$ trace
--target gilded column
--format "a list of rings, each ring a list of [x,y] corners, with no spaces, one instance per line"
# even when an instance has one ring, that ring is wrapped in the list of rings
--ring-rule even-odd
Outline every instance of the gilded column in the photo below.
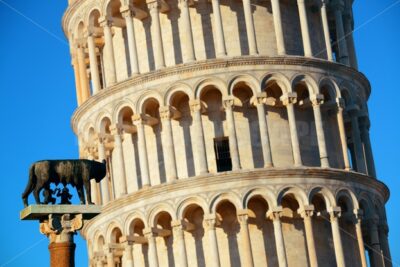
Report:
[[[340,208],[336,207],[334,207],[330,212],[329,210],[333,239],[334,246],[336,261],[336,263],[338,267],[345,267],[345,262],[343,249],[341,237],[340,232],[339,222],[340,212]]]
[[[137,128],[138,141],[139,153],[140,169],[141,173],[142,185],[144,187],[151,186],[150,182],[148,164],[147,152],[145,136],[144,131],[144,122],[140,115],[134,115],[132,118],[133,122]]]
[[[286,55],[286,52],[284,38],[283,32],[281,15],[280,6],[279,0],[271,0],[272,9],[274,24],[276,38],[278,55]]]
[[[150,11],[150,14],[152,22],[151,24],[153,43],[154,52],[155,66],[156,69],[160,69],[164,67],[165,67],[165,63],[164,52],[163,44],[159,14],[160,5],[158,1],[148,3],[148,7]]]
[[[106,65],[105,70],[105,75],[107,79],[107,86],[111,86],[117,82],[116,75],[116,70],[114,53],[113,40],[111,29],[111,23],[108,19],[104,17],[99,21],[101,26],[103,27],[104,33],[105,44],[104,48],[106,53],[104,54],[106,55],[104,59],[107,63],[104,65]]]
[[[312,267],[316,267],[318,266],[318,262],[316,253],[315,242],[314,238],[312,222],[312,218],[314,211],[314,207],[312,206],[307,206],[309,207],[304,207],[304,208],[300,213],[303,219],[305,231],[307,246],[308,253],[310,265]]]
[[[348,147],[346,134],[343,116],[344,104],[344,100],[342,99],[337,99],[337,120],[340,138],[344,164],[345,168],[345,170],[350,170],[350,164],[348,154]]]
[[[265,107],[264,107],[266,100],[266,95],[265,93],[261,93],[259,94],[253,98],[253,105],[255,105],[257,109],[258,118],[260,131],[260,135],[263,155],[264,161],[264,167],[268,168],[273,166],[272,156],[271,151],[269,135],[266,115],[265,112]]]
[[[293,152],[294,165],[297,166],[302,166],[302,162],[299,142],[295,115],[294,109],[294,105],[297,101],[297,94],[295,93],[285,93],[287,94],[281,96],[281,100],[286,107],[287,109],[288,118],[290,131],[292,148]]]
[[[224,35],[222,20],[220,9],[220,4],[219,0],[211,0],[214,18],[215,29],[216,43],[216,51],[217,57],[222,57],[226,56],[226,49]]]
[[[93,34],[89,34],[87,38],[88,48],[89,52],[90,68],[91,78],[92,76],[93,95],[99,92],[101,88],[100,78],[99,73],[97,57],[96,52],[96,48]]]
[[[241,255],[243,255],[243,259],[241,259],[241,265],[250,267],[254,266],[252,251],[251,244],[250,235],[248,227],[248,211],[246,210],[242,210],[244,211],[238,212],[238,220],[240,224],[240,230],[242,242],[242,246],[241,247],[242,251]]]
[[[307,12],[305,4],[305,0],[297,0],[298,10],[299,14],[300,22],[302,37],[303,42],[304,54],[307,57],[312,57],[312,50],[310,38],[308,20],[307,16]]]
[[[114,137],[115,149],[114,154],[115,152],[115,169],[119,171],[118,172],[117,175],[114,175],[115,187],[116,191],[115,189],[116,198],[118,198],[126,194],[127,192],[126,176],[125,169],[125,164],[123,151],[122,140],[122,130],[119,125],[113,125],[111,128],[111,132]]]
[[[320,157],[321,165],[321,167],[326,168],[330,167],[329,162],[327,150],[323,125],[323,122],[321,113],[321,109],[320,107],[323,102],[323,95],[314,95],[310,97],[310,99],[312,103],[315,122],[316,128],[317,138]]]
[[[216,227],[217,219],[215,214],[209,214],[204,217],[204,220],[205,228],[208,234],[208,241],[211,265],[213,267],[220,267],[220,260],[218,246],[216,232]]]
[[[327,58],[329,61],[333,61],[333,56],[331,42],[329,27],[327,13],[326,6],[327,4],[327,0],[321,0],[321,6],[320,10],[322,23],[324,35],[325,43],[326,48]]]
[[[251,0],[243,0],[243,6],[245,19],[246,29],[250,55],[257,55],[258,53],[254,24],[251,8]]]
[[[277,252],[279,267],[287,267],[287,261],[284,242],[282,229],[280,217],[281,217],[282,209],[281,207],[280,207],[273,210],[269,210],[266,215],[267,215],[267,218],[273,221],[274,232],[275,240],[275,245]]]
[[[157,248],[156,244],[155,235],[152,230],[153,229],[147,229],[144,231],[144,235],[147,239],[148,243],[148,258],[150,267],[158,267],[159,265],[158,257],[157,252]]]
[[[162,126],[163,146],[165,157],[166,173],[167,179],[170,183],[177,179],[177,175],[176,160],[174,148],[173,135],[171,123],[172,112],[170,106],[166,106],[159,109],[160,117],[162,121]]]
[[[178,248],[178,252],[179,258],[178,260],[179,264],[178,266],[184,267],[188,267],[186,248],[184,236],[184,232],[182,224],[182,222],[178,220],[176,221],[172,221],[171,225],[173,229],[173,235],[174,241],[176,240]]]
[[[201,116],[202,104],[200,100],[191,100],[189,103],[193,120],[194,134],[194,138],[193,138],[197,152],[196,156],[197,156],[198,167],[196,167],[198,174],[203,174],[208,173],[208,166],[207,161],[205,144],[204,137],[202,121]]]
[[[139,74],[139,68],[137,50],[135,34],[134,28],[133,17],[133,12],[131,11],[129,6],[125,6],[120,9],[121,13],[125,20],[128,40],[129,58],[130,59],[131,73],[132,75]]]
[[[187,57],[184,62],[190,62],[195,61],[195,52],[193,39],[191,23],[189,8],[189,0],[179,0],[179,7],[181,11],[181,17],[183,21],[183,30],[185,34],[185,44],[184,46],[186,50]]]
[[[241,169],[240,159],[238,145],[236,132],[234,118],[233,110],[234,106],[234,97],[231,97],[223,99],[223,105],[225,109],[226,117],[227,122],[228,126],[229,144],[231,157],[232,161],[232,170],[237,170]]]

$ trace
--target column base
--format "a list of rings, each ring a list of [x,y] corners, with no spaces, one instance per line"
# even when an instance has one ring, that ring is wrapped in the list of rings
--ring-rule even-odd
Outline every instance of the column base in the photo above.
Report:
[[[48,247],[50,254],[50,266],[53,267],[74,267],[75,265],[75,260],[74,262],[75,254],[75,250],[76,246],[75,243],[71,242],[64,242],[62,243],[51,243]]]

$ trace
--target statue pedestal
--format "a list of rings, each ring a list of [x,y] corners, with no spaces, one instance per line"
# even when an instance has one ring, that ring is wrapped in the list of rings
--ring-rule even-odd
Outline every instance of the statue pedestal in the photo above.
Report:
[[[50,266],[53,267],[74,267],[75,263],[74,258],[76,245],[75,245],[73,237],[83,226],[86,220],[93,218],[101,212],[101,206],[91,205],[31,205],[20,211],[20,220],[36,220],[40,222],[40,232],[49,238]]]

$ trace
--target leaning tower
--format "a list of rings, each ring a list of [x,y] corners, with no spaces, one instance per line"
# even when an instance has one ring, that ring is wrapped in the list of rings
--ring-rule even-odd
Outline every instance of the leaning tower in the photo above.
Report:
[[[357,61],[352,34],[353,26],[352,0],[70,0],[63,19],[63,28],[69,41],[73,68],[75,76],[78,107],[72,117],[72,127],[79,140],[80,157],[107,162],[107,176],[100,184],[92,183],[92,197],[102,208],[101,214],[87,223],[81,233],[87,241],[89,266],[183,266],[313,266],[369,266],[384,267],[391,266],[387,225],[384,205],[389,196],[388,188],[377,179],[369,135],[369,119],[367,103],[371,90],[368,79],[357,70]]]

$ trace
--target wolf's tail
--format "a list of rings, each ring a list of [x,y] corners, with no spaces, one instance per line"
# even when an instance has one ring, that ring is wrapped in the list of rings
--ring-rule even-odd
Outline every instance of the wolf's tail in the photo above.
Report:
[[[35,173],[35,164],[34,164],[30,167],[29,172],[29,180],[25,190],[22,194],[22,198],[24,203],[24,206],[28,206],[27,199],[29,195],[33,190],[36,183],[36,178],[37,180]]]

